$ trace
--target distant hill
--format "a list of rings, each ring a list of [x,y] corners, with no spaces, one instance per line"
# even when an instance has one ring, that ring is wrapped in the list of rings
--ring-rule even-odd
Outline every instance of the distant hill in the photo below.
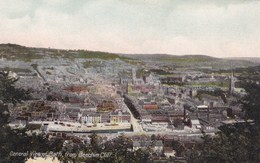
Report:
[[[21,60],[29,62],[33,59],[41,59],[44,57],[51,57],[58,58],[58,57],[71,59],[80,58],[84,58],[89,59],[93,58],[107,60],[120,59],[126,61],[133,61],[133,59],[121,56],[113,53],[101,52],[97,51],[79,50],[65,50],[61,49],[41,48],[34,48],[13,44],[0,44],[0,57],[3,57],[9,60]]]
[[[171,62],[204,62],[211,61],[222,60],[219,58],[217,58],[204,55],[184,55],[178,56],[178,55],[160,54],[148,54],[150,55],[144,54],[135,54],[131,55],[126,55],[132,58],[144,60],[156,61]],[[126,56],[125,54],[124,56]]]
[[[243,60],[252,62],[257,63],[259,63],[260,65],[260,57],[234,57],[232,58],[227,58],[230,59]]]
[[[33,59],[41,59],[45,57],[62,58],[67,58],[72,60],[76,58],[84,58],[89,59],[93,58],[97,59],[110,60],[119,59],[131,64],[140,64],[144,63],[168,65],[172,66],[193,68],[210,67],[217,69],[228,69],[242,67],[256,66],[260,63],[260,59],[248,58],[217,58],[205,55],[181,55],[183,56],[164,54],[120,54],[104,52],[97,51],[81,50],[67,50],[59,49],[43,48],[39,48],[27,47],[15,44],[0,44],[0,56],[10,60],[21,60],[29,62]]]
[[[38,54],[38,53],[33,50],[33,48],[27,48],[27,47],[14,44],[0,44],[0,55],[1,59],[2,57],[7,59],[10,60],[16,60],[30,61],[32,59],[39,59],[43,58],[43,56]]]
[[[258,65],[257,62],[253,62],[249,60],[245,60],[238,58],[218,58],[205,55],[183,55],[177,56],[179,55],[159,54],[152,54],[148,55],[144,54],[136,54],[132,55],[124,55],[122,56],[127,56],[136,59],[141,60],[144,62],[152,62],[159,63],[172,64],[176,66],[185,67],[192,67],[196,68],[203,67],[211,67],[215,69],[229,69],[241,67],[247,67],[254,66]]]

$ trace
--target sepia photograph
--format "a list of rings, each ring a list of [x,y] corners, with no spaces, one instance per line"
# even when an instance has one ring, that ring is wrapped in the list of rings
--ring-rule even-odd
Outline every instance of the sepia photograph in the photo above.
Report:
[[[0,163],[260,163],[260,0],[254,0],[0,0]]]

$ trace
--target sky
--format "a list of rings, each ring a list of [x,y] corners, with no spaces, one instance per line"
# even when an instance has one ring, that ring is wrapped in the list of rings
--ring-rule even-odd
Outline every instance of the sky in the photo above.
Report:
[[[184,55],[199,54],[208,55],[216,57],[260,57],[260,0],[0,0],[0,43],[13,43],[31,47],[40,47],[66,49],[81,49],[119,53],[136,54],[163,54]]]

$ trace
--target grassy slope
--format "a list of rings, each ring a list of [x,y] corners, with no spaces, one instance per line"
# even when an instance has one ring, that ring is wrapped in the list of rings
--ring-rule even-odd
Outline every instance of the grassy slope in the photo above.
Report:
[[[165,64],[172,65],[179,67],[193,68],[206,67],[211,67],[214,69],[228,69],[240,67],[245,67],[254,66],[258,64],[245,60],[241,60],[234,58],[230,59],[222,58],[217,58],[204,55],[185,55],[181,56],[162,54],[156,54],[146,55],[140,54],[138,55],[131,55],[128,57],[141,60],[145,62],[146,61],[160,63],[160,62]]]
[[[72,59],[72,60],[76,58],[94,59],[113,60],[117,58],[130,64],[136,65],[140,65],[147,61],[155,62],[159,62],[167,64],[173,64],[185,67],[194,67],[211,66],[214,68],[231,68],[232,66],[237,67],[245,67],[252,66],[256,65],[249,61],[240,60],[232,59],[226,59],[216,58],[208,56],[202,55],[187,55],[181,56],[160,54],[140,55],[135,55],[117,54],[104,52],[83,50],[64,50],[58,49],[36,48],[30,48],[23,46],[12,44],[0,44],[0,57],[3,56],[10,60],[21,60],[29,62],[33,59],[40,59],[45,56],[49,56],[54,58],[58,58],[62,57]]]
[[[62,57],[70,59],[80,58],[87,59],[95,59],[112,60],[117,59],[117,58],[131,64],[141,64],[141,62],[135,59],[130,58],[111,53],[95,51],[81,50],[62,50],[56,49],[36,48],[31,48],[14,44],[0,44],[0,57],[4,56],[3,57],[9,60],[19,60],[29,62],[33,59],[41,59],[45,56],[49,56],[54,58],[58,58]]]
[[[28,48],[23,46],[12,44],[0,44],[0,57],[3,57],[9,60],[21,60],[27,62],[29,62],[33,59],[40,59],[44,57],[42,56],[37,53],[36,53],[34,48]]]

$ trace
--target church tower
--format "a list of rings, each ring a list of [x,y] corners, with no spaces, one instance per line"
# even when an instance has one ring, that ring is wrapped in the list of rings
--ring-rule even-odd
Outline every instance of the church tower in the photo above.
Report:
[[[231,74],[229,81],[230,79],[229,83],[230,81],[229,86],[229,93],[231,96],[234,92],[235,86],[234,73],[235,72],[232,72],[232,76]]]
[[[136,72],[135,68],[132,68],[132,84],[135,84],[136,78]]]

